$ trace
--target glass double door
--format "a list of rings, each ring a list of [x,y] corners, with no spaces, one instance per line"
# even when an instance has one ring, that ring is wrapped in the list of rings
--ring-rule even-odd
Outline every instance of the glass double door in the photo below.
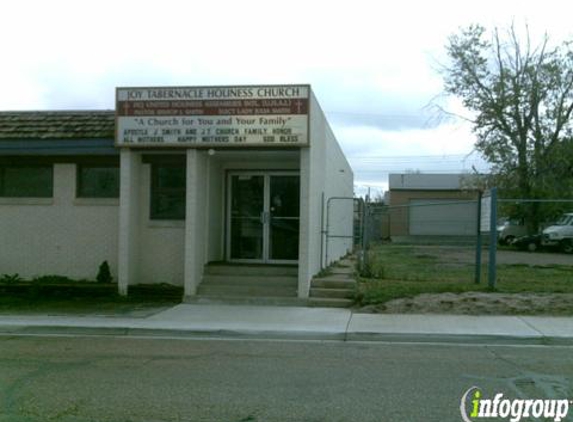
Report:
[[[259,172],[233,172],[228,175],[228,227],[227,256],[232,261],[237,261],[267,263],[281,263],[298,261],[299,233],[299,217],[300,181],[298,173],[288,172],[273,173]]]

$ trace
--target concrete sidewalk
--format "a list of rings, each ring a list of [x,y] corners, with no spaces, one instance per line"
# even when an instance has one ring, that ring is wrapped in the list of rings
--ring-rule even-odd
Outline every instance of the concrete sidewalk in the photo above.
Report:
[[[433,315],[354,314],[349,309],[223,305],[181,304],[151,316],[139,318],[78,316],[0,316],[0,334],[42,334],[183,337],[309,340],[435,342],[478,343],[573,344],[573,318],[551,317]]]

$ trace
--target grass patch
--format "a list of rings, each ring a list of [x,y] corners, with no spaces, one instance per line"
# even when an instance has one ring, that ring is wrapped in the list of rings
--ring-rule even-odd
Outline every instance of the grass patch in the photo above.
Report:
[[[355,301],[360,305],[383,303],[394,299],[412,297],[425,293],[459,293],[475,291],[484,292],[492,291],[487,286],[487,265],[482,266],[482,283],[474,284],[474,266],[470,255],[466,255],[464,260],[457,259],[460,254],[458,249],[431,248],[425,247],[393,245],[384,244],[371,249],[369,257],[370,272],[381,276],[370,278],[360,278]],[[532,266],[521,264],[497,265],[497,281],[495,291],[502,293],[573,293],[573,266],[552,265],[542,266],[538,265]],[[467,253],[472,254],[471,248],[467,248]]]
[[[416,247],[412,246],[396,246],[388,244],[371,249],[369,256],[369,261],[371,268],[372,274],[384,274],[384,279],[411,281],[421,281],[425,280],[442,281],[456,281],[469,275],[470,267],[466,265],[452,265],[452,263],[447,261],[442,262],[438,256],[433,255],[426,253],[419,253]]]

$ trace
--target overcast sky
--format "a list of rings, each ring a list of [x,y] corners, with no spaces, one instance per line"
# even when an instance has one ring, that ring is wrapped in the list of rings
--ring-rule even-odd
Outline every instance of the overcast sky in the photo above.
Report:
[[[520,25],[528,23],[534,38],[546,30],[555,42],[572,37],[571,5],[563,1],[507,1],[503,0],[457,1],[335,1],[291,0],[284,2],[241,0],[163,1],[32,1],[3,2],[0,7],[3,59],[0,68],[0,110],[55,109],[113,109],[116,86],[209,85],[310,83],[334,130],[353,168],[358,193],[372,186],[374,193],[387,186],[387,173],[420,170],[424,172],[453,172],[487,167],[476,154],[471,155],[473,142],[470,128],[459,122],[437,120],[427,105],[442,93],[442,81],[438,71],[446,61],[444,48],[448,35],[471,23],[506,27],[513,21]],[[440,98],[441,103],[451,109],[461,111],[454,99]]]

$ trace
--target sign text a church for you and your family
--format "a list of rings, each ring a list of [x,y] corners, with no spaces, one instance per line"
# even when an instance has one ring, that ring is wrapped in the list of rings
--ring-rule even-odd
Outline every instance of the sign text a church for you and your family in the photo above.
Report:
[[[186,147],[297,146],[308,146],[309,106],[309,97],[310,87],[306,85],[284,85],[278,86],[195,87],[149,88],[116,88],[116,145],[124,147]]]

